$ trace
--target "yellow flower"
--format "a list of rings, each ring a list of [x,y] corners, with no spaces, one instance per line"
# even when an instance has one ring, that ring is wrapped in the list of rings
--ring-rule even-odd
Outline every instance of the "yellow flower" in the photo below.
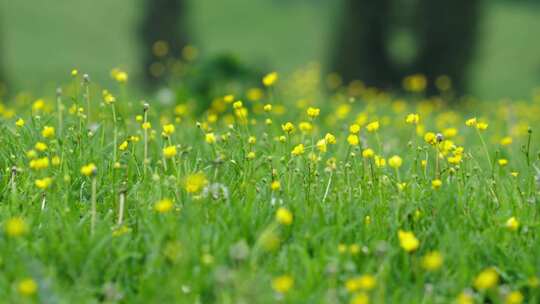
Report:
[[[283,207],[280,207],[276,212],[276,221],[281,224],[284,225],[291,225],[293,221],[293,216],[292,212],[287,209]]]
[[[478,122],[476,125],[476,127],[478,130],[483,131],[487,129],[488,128],[488,124],[484,122]]]
[[[32,169],[39,170],[44,169],[49,167],[49,161],[48,157],[44,157],[42,158],[34,159],[30,161],[29,167]]]
[[[256,137],[252,136],[251,135],[248,139],[248,143],[252,145],[254,145],[256,142]]]
[[[292,155],[297,156],[302,155],[304,152],[304,145],[302,144],[298,144],[298,145],[294,147],[291,153]]]
[[[294,285],[294,280],[291,276],[287,275],[283,275],[278,277],[277,277],[272,280],[272,288],[277,292],[283,294],[287,293]]]
[[[198,173],[191,174],[186,177],[185,182],[185,190],[189,193],[190,193],[194,194],[199,192],[207,185],[208,181],[206,178],[205,174],[202,172],[196,172]]]
[[[428,253],[422,258],[422,267],[427,270],[430,271],[434,271],[438,269],[442,266],[443,260],[443,258],[441,254],[437,251],[433,251]]]
[[[233,109],[239,110],[239,109],[243,108],[243,102],[239,100],[239,101],[234,102],[233,105]]]
[[[60,157],[58,156],[53,156],[51,160],[52,164],[52,165],[56,166],[60,165],[61,161]]]
[[[144,130],[151,129],[151,123],[149,122],[144,122],[142,125],[142,127]]]
[[[17,237],[25,235],[28,231],[28,226],[22,217],[14,217],[7,220],[4,227],[6,234],[10,237]]]
[[[135,120],[138,122],[142,122],[143,120],[143,116],[141,115],[136,115]]]
[[[263,77],[262,81],[264,85],[264,86],[269,87],[273,85],[277,82],[278,78],[278,74],[275,72],[271,72]]]
[[[512,144],[513,140],[512,137],[508,136],[505,137],[504,137],[500,140],[500,144],[503,146],[506,146]]]
[[[380,121],[376,121],[369,123],[366,127],[367,131],[370,132],[374,132],[378,130],[380,125],[379,122]]]
[[[48,150],[46,149],[48,148],[46,144],[42,142],[37,142],[34,147],[35,147],[35,149],[41,152]]]
[[[216,142],[216,138],[214,133],[206,133],[205,135],[205,139],[206,143],[210,144],[214,144]]]
[[[357,124],[351,124],[349,128],[349,132],[353,134],[356,134],[360,132],[360,126]]]
[[[369,297],[365,292],[362,292],[355,294],[351,299],[349,303],[352,304],[369,304]]]
[[[457,298],[456,300],[456,304],[474,304],[474,300],[471,294],[467,292],[461,292]]]
[[[21,118],[19,118],[15,123],[16,126],[19,127],[23,127],[25,125],[25,121]]]
[[[374,156],[374,151],[372,149],[368,148],[362,151],[362,156],[365,158],[370,158]]]
[[[413,124],[415,125],[419,123],[419,118],[420,120],[419,114],[413,113],[409,114],[408,114],[405,120],[407,124]]]
[[[48,188],[51,184],[52,183],[52,179],[49,177],[44,177],[46,178],[38,179],[35,182],[35,184],[38,188],[43,190]]]
[[[320,109],[319,108],[309,107],[306,112],[309,117],[313,119],[314,118],[318,117],[320,113]]]
[[[272,105],[270,104],[265,104],[263,108],[265,112],[269,112],[272,111]]]
[[[55,133],[55,128],[50,126],[44,126],[44,127],[41,134],[45,138],[50,138],[54,137]]]
[[[436,142],[437,138],[435,133],[431,132],[427,132],[424,136],[424,138],[425,142],[432,145],[436,144]]]
[[[18,291],[21,295],[29,297],[34,295],[37,291],[38,286],[36,282],[31,278],[25,278],[18,283],[17,288]]]
[[[247,159],[252,160],[256,158],[256,153],[254,151],[250,151],[246,156]]]
[[[483,291],[491,288],[497,285],[499,280],[499,276],[495,269],[493,268],[489,268],[484,270],[475,278],[475,279],[473,284],[476,289],[480,291]]]
[[[32,110],[35,111],[39,111],[43,109],[45,107],[45,103],[43,99],[37,99],[33,104],[32,106]]]
[[[506,228],[510,230],[511,231],[517,231],[519,228],[520,224],[518,220],[514,217],[510,217],[506,222],[505,224]]]
[[[347,142],[352,146],[356,146],[358,145],[360,141],[358,136],[355,134],[350,134],[347,138]]]
[[[336,139],[334,135],[330,133],[326,133],[325,138],[324,138],[327,144],[336,144]]]
[[[398,232],[398,237],[400,244],[400,245],[406,252],[410,252],[414,251],[418,248],[420,243],[418,239],[415,236],[413,232],[400,230]]]
[[[523,303],[524,297],[520,291],[512,291],[506,296],[505,300],[505,304],[519,304]]]
[[[276,191],[280,190],[281,186],[281,184],[279,180],[276,180],[272,181],[272,182],[270,186],[271,190]]]
[[[90,176],[96,173],[97,169],[97,168],[94,163],[89,163],[88,165],[82,166],[80,171],[83,175],[88,176]]]
[[[465,125],[469,127],[476,127],[477,123],[477,121],[476,117],[472,118],[471,118],[467,120],[466,119]]]
[[[389,166],[396,169],[402,166],[402,160],[400,156],[395,155],[390,158],[389,158],[388,162]]]
[[[313,128],[312,124],[308,122],[300,122],[299,127],[299,128],[302,132],[306,133],[310,132]]]
[[[128,141],[124,141],[118,146],[120,147],[118,147],[120,151],[125,151],[128,147]]]
[[[283,131],[288,134],[293,132],[295,128],[293,123],[290,122],[288,122],[286,123],[281,126]]]
[[[318,140],[316,144],[317,149],[321,152],[323,152],[323,153],[327,151],[327,144],[325,139],[320,139],[322,140]]]
[[[432,179],[431,185],[432,183],[432,188],[436,190],[437,189],[439,189],[442,185],[442,181],[439,179],[434,179],[433,181]]]
[[[163,149],[163,154],[165,158],[171,158],[177,155],[177,151],[176,146],[172,145],[173,146],[168,146],[164,148]]]
[[[502,167],[507,165],[508,164],[508,160],[503,158],[504,159],[498,159],[498,164]]]
[[[163,126],[163,130],[162,134],[165,136],[169,136],[173,134],[175,131],[175,126],[172,124],[167,124]]]
[[[169,199],[163,199],[159,201],[154,205],[154,210],[159,213],[166,213],[172,210],[173,208],[173,202]]]
[[[375,165],[380,168],[381,168],[386,166],[386,160],[383,158],[377,155],[375,155],[374,158]]]
[[[445,128],[442,133],[445,138],[452,138],[456,136],[458,131],[457,130],[456,128]]]

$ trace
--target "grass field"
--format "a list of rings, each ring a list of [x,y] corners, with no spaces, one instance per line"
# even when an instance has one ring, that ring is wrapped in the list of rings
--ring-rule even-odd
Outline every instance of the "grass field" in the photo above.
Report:
[[[538,122],[540,95],[527,102],[500,104],[478,102],[462,104],[459,112],[444,104],[449,92],[443,91],[439,99],[425,100],[419,75],[409,79],[409,94],[398,98],[356,85],[341,88],[334,80],[330,99],[308,95],[305,83],[297,83],[285,75],[268,74],[258,91],[236,91],[216,98],[204,116],[192,117],[192,105],[183,103],[168,105],[138,103],[125,73],[117,71],[113,75],[117,82],[105,93],[88,86],[79,74],[66,84],[60,98],[48,97],[14,109],[1,107],[0,163],[3,168],[0,183],[0,303],[453,303],[537,303],[540,299],[539,185]],[[296,100],[298,94],[313,98]]]
[[[125,0],[107,1],[102,0],[89,2],[60,0],[62,1],[0,1],[1,30],[4,37],[3,57],[13,84],[18,90],[34,88],[44,92],[53,92],[58,81],[65,80],[65,73],[75,67],[86,71],[97,81],[104,84],[110,84],[107,71],[118,65],[130,71],[133,79],[137,79],[140,73],[137,65],[139,45],[134,30],[138,25],[139,12],[134,2]],[[190,24],[194,42],[208,55],[230,50],[246,61],[259,64],[263,63],[284,72],[289,72],[312,61],[326,62],[330,55],[338,4],[328,1],[298,1],[294,2],[233,0],[223,1],[202,0],[190,2]],[[518,98],[529,98],[531,91],[540,81],[540,43],[535,37],[540,35],[540,6],[530,2],[514,2],[496,1],[488,4],[484,13],[478,52],[471,70],[472,94],[483,98],[496,99],[505,97]]]

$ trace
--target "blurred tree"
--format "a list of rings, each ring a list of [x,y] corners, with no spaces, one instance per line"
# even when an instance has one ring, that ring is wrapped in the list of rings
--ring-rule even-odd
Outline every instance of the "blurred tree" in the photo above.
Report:
[[[155,87],[159,82],[160,71],[162,71],[172,57],[179,58],[183,49],[187,44],[189,38],[187,33],[186,24],[186,6],[184,0],[145,0],[143,11],[144,13],[142,20],[140,31],[140,36],[143,46],[143,67],[146,78],[145,83],[151,87]]]
[[[419,0],[415,2],[408,2],[397,0],[345,0],[342,24],[339,33],[332,69],[342,75],[345,81],[359,79],[367,84],[383,88],[398,88],[401,84],[401,79],[408,74],[421,73],[427,76],[430,84],[428,88],[429,92],[434,92],[434,79],[444,74],[451,78],[454,89],[458,92],[463,92],[466,88],[466,77],[467,67],[473,55],[480,10],[480,0]],[[389,54],[392,33],[406,26],[414,36],[415,45],[415,57],[406,64],[396,63]]]

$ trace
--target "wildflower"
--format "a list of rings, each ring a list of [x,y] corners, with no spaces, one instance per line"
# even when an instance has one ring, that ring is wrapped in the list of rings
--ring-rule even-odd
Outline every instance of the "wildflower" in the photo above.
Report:
[[[400,244],[401,247],[407,252],[412,252],[418,249],[420,243],[418,239],[415,236],[413,232],[400,230],[398,232],[398,236]]]
[[[369,304],[369,296],[364,292],[359,292],[361,293],[356,293],[351,299],[349,303],[352,304]]]
[[[125,151],[128,147],[128,141],[124,141],[118,146],[120,147],[118,147],[120,151]]]
[[[165,158],[171,158],[177,155],[177,151],[176,146],[172,145],[170,146],[166,146],[168,147],[163,148],[163,154]]]
[[[499,276],[495,269],[493,268],[489,268],[484,270],[475,278],[475,279],[473,284],[476,289],[480,291],[483,291],[491,288],[497,285],[499,280]]]
[[[21,118],[19,118],[15,123],[16,126],[19,127],[23,127],[25,125],[25,121]]]
[[[504,159],[498,159],[498,164],[502,167],[506,166],[508,164],[508,160],[503,158]]]
[[[320,139],[322,140],[318,140],[316,144],[317,149],[321,152],[323,152],[323,153],[327,151],[327,144],[325,139]]]
[[[206,143],[210,144],[214,144],[216,142],[216,138],[214,134],[215,133],[206,133],[205,135],[205,139]]]
[[[334,135],[330,133],[326,133],[325,137],[324,138],[327,144],[334,144],[336,143],[336,139]]]
[[[45,138],[50,138],[54,137],[55,133],[55,128],[50,126],[44,126],[44,127],[41,134]]]
[[[445,128],[442,133],[445,138],[452,138],[456,136],[458,131],[457,130],[456,128]]]
[[[365,158],[372,158],[374,155],[374,151],[372,149],[368,148],[362,151],[362,156]]]
[[[163,126],[163,130],[162,135],[165,136],[171,136],[175,131],[175,126],[172,124],[167,124]]]
[[[358,145],[360,141],[358,136],[355,134],[350,134],[347,138],[347,142],[352,146],[356,146]]]
[[[487,129],[488,128],[488,124],[484,122],[478,122],[476,125],[476,127],[478,130],[483,131]]]
[[[500,140],[500,144],[503,146],[506,146],[512,144],[513,140],[512,137],[508,136],[505,137],[504,137]]]
[[[37,287],[38,287],[37,283],[31,278],[25,278],[18,283],[17,288],[18,291],[21,295],[29,297],[34,295],[37,291]]]
[[[86,176],[90,176],[96,173],[97,169],[97,168],[94,163],[89,163],[89,164],[82,166],[80,172],[84,175]]]
[[[457,298],[456,300],[456,304],[474,304],[474,300],[472,296],[469,292],[461,292]]]
[[[296,145],[293,149],[291,153],[292,155],[297,156],[302,155],[304,152],[304,146],[303,144],[300,144]]]
[[[437,270],[441,267],[443,262],[443,258],[441,254],[437,251],[433,251],[428,253],[422,258],[422,267],[427,270],[429,271],[433,271]]]
[[[272,181],[272,182],[270,186],[271,190],[276,191],[280,190],[281,186],[281,184],[279,180],[276,180]]]
[[[136,115],[135,120],[138,122],[142,122],[143,120],[143,116],[141,115]]]
[[[151,129],[151,123],[149,122],[145,122],[142,124],[142,128],[145,130]]]
[[[357,124],[351,124],[349,128],[349,132],[353,134],[356,134],[360,132],[360,126]]]
[[[511,217],[506,221],[505,225],[508,230],[513,231],[517,231],[519,228],[520,224],[518,220],[514,217]]]
[[[477,123],[477,121],[476,117],[472,118],[471,118],[467,120],[466,119],[465,125],[469,127],[476,127]]]
[[[275,72],[271,72],[263,77],[262,82],[264,85],[264,86],[268,87],[272,86],[277,82],[278,78],[278,74]]]
[[[263,108],[265,112],[269,112],[272,111],[272,105],[270,104],[265,104]]]
[[[294,285],[294,280],[291,276],[287,275],[283,275],[278,277],[277,277],[272,280],[272,288],[277,292],[283,294],[287,293]]]
[[[519,304],[523,303],[524,298],[523,294],[519,291],[512,291],[506,296],[505,300],[505,304]]]
[[[366,126],[367,131],[370,132],[375,132],[379,129],[380,123],[379,125],[379,121],[375,121],[370,123]]]
[[[53,156],[51,160],[52,165],[56,166],[60,165],[61,161],[60,157],[58,156]]]
[[[38,188],[43,190],[48,188],[52,183],[52,179],[49,177],[44,177],[46,178],[38,179],[35,182],[35,184]]]
[[[256,158],[256,153],[254,151],[250,151],[246,156],[246,157],[248,160],[252,160]]]
[[[310,132],[313,128],[312,124],[308,122],[302,122],[299,124],[299,128],[302,132],[306,133]]]
[[[407,124],[413,124],[415,125],[419,123],[419,115],[415,113],[410,113],[412,114],[408,114],[405,120]]]
[[[37,142],[34,147],[35,147],[35,149],[41,152],[46,151],[48,147],[45,143],[41,142]]]
[[[166,213],[172,210],[173,206],[173,202],[169,199],[163,199],[159,201],[154,205],[154,210],[159,213]]]
[[[248,143],[251,145],[254,145],[256,142],[256,137],[252,136],[251,135],[248,139]]]
[[[390,158],[389,157],[388,163],[390,167],[397,169],[402,166],[402,158],[396,155],[395,155]]]
[[[290,122],[288,122],[282,125],[282,129],[285,133],[289,134],[293,132],[295,128],[293,124]]]
[[[43,109],[45,107],[45,103],[43,99],[37,99],[33,104],[32,106],[32,110],[35,111],[39,111]]]
[[[427,132],[424,136],[424,138],[425,142],[431,145],[432,145],[436,144],[437,140],[437,137],[435,133],[431,132]]]
[[[436,190],[440,188],[442,185],[442,181],[439,179],[434,179],[433,181],[432,179],[431,185],[432,183],[432,188]]]
[[[276,220],[277,222],[283,225],[291,225],[293,221],[293,216],[292,212],[287,209],[283,207],[280,207],[276,212],[276,216],[275,214]]]
[[[319,116],[320,112],[320,110],[319,108],[309,107],[306,112],[309,117],[313,119]]]
[[[4,227],[6,234],[10,237],[17,237],[25,235],[28,231],[28,226],[22,217],[14,217],[7,220]]]
[[[242,108],[243,106],[243,102],[241,101],[237,101],[233,103],[233,108],[237,110]]]
[[[48,157],[44,157],[42,158],[34,159],[30,161],[29,167],[32,169],[38,170],[45,169],[49,167],[49,161]]]
[[[379,168],[385,167],[386,165],[386,160],[380,156],[379,155],[375,155],[374,157],[374,161],[375,165]]]
[[[206,178],[205,174],[202,172],[198,172],[187,176],[185,180],[185,190],[189,193],[195,194],[196,193],[200,192],[203,188],[203,187],[207,185],[208,181]]]

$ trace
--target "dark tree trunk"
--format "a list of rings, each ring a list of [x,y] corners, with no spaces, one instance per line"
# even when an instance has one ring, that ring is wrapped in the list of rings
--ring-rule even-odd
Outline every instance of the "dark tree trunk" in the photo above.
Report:
[[[390,62],[389,56],[386,49],[386,44],[390,28],[389,19],[391,0],[345,0],[340,28],[338,34],[336,45],[336,50],[332,65],[332,71],[339,73],[343,78],[344,82],[348,82],[352,80],[361,80],[367,84],[382,87],[386,87],[395,81],[395,72]]]
[[[417,21],[417,29],[420,45],[418,58],[414,66],[417,71],[426,75],[430,81],[442,75],[450,76],[455,91],[461,93],[466,90],[467,78],[467,68],[474,54],[477,29],[480,17],[480,0],[422,0],[419,5]],[[430,90],[434,91],[433,81],[431,81]]]
[[[179,58],[183,49],[186,45],[188,41],[185,16],[186,14],[185,0],[145,0],[140,31],[140,36],[143,46],[143,58],[142,60],[146,83],[151,88],[156,86],[160,81],[161,76],[155,73],[155,64],[166,65],[168,59],[172,57]],[[158,41],[166,44],[168,50],[165,54],[155,53],[156,45]],[[163,43],[159,45],[163,49]]]

